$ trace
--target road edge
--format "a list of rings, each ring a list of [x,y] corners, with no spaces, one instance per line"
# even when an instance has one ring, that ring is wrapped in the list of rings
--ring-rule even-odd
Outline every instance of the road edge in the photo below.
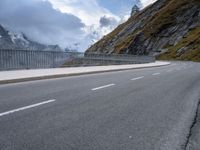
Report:
[[[136,68],[126,68],[120,69],[106,70],[102,70],[89,72],[77,73],[63,74],[55,75],[51,75],[36,77],[31,77],[16,79],[12,79],[0,81],[0,85],[5,84],[18,83],[23,82],[34,81],[43,80],[52,79],[61,78],[75,76],[87,75],[91,74],[104,73],[111,72],[115,72],[129,70],[135,70],[149,68],[154,68],[159,67],[172,65],[171,64],[169,61],[168,63],[160,65],[154,66],[147,66]]]

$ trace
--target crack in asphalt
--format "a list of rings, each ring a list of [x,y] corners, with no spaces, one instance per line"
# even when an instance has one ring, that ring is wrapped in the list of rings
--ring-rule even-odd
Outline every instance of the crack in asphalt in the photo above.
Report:
[[[187,137],[186,136],[186,141],[184,146],[184,150],[189,150],[188,145],[189,147],[190,140],[192,136],[192,131],[195,126],[197,123],[198,118],[200,117],[198,114],[198,113],[200,110],[200,98],[197,105],[197,107],[194,118],[191,125],[189,129],[189,133]]]

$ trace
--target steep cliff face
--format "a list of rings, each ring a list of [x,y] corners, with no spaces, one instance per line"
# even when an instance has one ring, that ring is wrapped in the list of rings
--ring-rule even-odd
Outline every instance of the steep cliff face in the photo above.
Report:
[[[128,21],[120,25],[112,32],[104,37],[88,49],[87,52],[106,53],[126,53],[140,55],[145,55],[150,54],[154,55],[167,52],[170,49],[172,52],[172,47],[176,47],[180,48],[183,48],[187,45],[179,43],[186,41],[185,37],[190,37],[190,33],[191,34],[199,29],[200,23],[200,0],[158,0],[158,1],[130,18]],[[188,47],[181,51],[181,54],[185,53],[189,49],[195,45],[199,44],[199,42],[190,43]],[[198,40],[200,38],[199,34],[196,34]],[[161,55],[164,57],[164,54]]]
[[[175,46],[172,46],[168,47],[168,51],[156,57],[159,59],[164,60],[176,59],[177,60],[185,60],[196,61],[200,62],[200,26],[190,31],[189,32],[186,36],[179,41]]]

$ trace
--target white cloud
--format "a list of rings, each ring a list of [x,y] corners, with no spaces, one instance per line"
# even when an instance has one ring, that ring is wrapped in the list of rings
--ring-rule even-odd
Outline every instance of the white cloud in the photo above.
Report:
[[[120,16],[115,15],[109,10],[100,5],[99,0],[20,0],[16,1],[12,0],[0,0],[0,23],[13,30],[25,33],[30,39],[43,43],[48,44],[59,44],[63,48],[69,45],[75,46],[79,45],[79,50],[83,51],[89,47],[93,43],[101,38],[101,37],[110,32],[119,24],[127,20],[129,16],[129,12],[124,9],[122,10],[126,13],[119,13]]]
[[[144,8],[149,5],[157,1],[158,0],[141,0],[142,6]]]
[[[76,46],[78,42],[79,43],[80,49],[78,49],[82,51],[86,49],[93,43],[100,39],[101,37],[110,32],[120,23],[122,19],[119,17],[115,15],[108,10],[102,7],[98,4],[97,0],[47,0],[54,6],[52,7],[64,13],[71,14],[77,17],[86,25],[83,29],[84,33],[83,39],[78,41],[73,42]],[[108,19],[105,21],[108,21],[106,26],[104,25],[103,27],[102,22],[106,20],[104,19]]]
[[[99,5],[98,0],[45,0],[48,1],[52,4],[53,8],[58,10],[62,12],[63,13],[71,14],[79,18],[86,26],[83,28],[84,34],[80,40],[74,42],[75,44],[79,43],[80,49],[82,51],[86,49],[93,43],[98,40],[103,36],[109,33],[110,32],[119,24],[126,21],[130,16],[129,14],[130,12],[124,8],[122,13],[120,13],[125,15],[119,17],[112,13],[107,9]],[[157,0],[141,0],[142,5],[142,9],[143,8],[152,3],[156,1]]]
[[[59,44],[63,49],[66,45],[66,43],[70,43],[71,41],[80,40],[84,36],[84,32],[82,30],[86,25],[82,23],[80,19],[74,15],[60,12],[52,8],[52,5],[48,1],[38,0],[20,0],[16,1],[10,0],[0,0],[0,24],[1,24],[11,30],[18,32],[23,32],[30,39],[41,43],[48,44]]]
[[[100,7],[96,0],[47,0],[51,2],[54,8],[60,10],[61,12],[66,13],[72,14],[76,16],[82,20],[84,24],[89,26],[92,25],[98,25],[99,21],[99,19],[103,16],[113,17],[117,20],[119,20],[121,19],[117,16],[113,14],[108,10],[102,7]]]

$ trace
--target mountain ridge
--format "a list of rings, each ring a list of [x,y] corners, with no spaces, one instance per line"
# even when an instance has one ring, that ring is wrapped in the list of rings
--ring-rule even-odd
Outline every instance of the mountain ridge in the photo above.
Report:
[[[47,45],[36,42],[29,39],[28,38],[24,33],[15,33],[6,29],[0,24],[0,49],[20,50],[30,50],[47,51],[61,51],[61,48],[57,45]]]
[[[193,0],[189,1],[185,0],[180,1],[172,0],[159,0],[142,10],[134,16],[130,17],[128,21],[120,25],[113,31],[109,34],[105,36],[99,41],[90,47],[86,52],[88,53],[92,52],[97,53],[114,53],[123,54],[125,53],[137,55],[156,55],[163,54],[160,58],[164,58],[164,54],[170,49],[178,44],[190,32],[198,28],[200,24],[200,0]],[[188,61],[193,59],[188,57]],[[197,41],[195,44],[199,44]],[[184,52],[189,51],[188,49]]]

